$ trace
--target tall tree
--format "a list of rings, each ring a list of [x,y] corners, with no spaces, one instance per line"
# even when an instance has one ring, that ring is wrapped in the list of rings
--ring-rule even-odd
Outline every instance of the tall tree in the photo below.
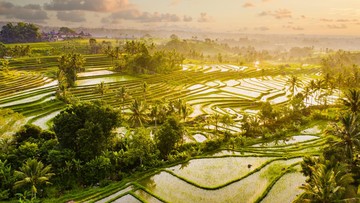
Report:
[[[214,124],[215,126],[215,131],[217,135],[218,132],[218,126],[221,118],[220,114],[216,113],[212,114],[210,118]]]
[[[104,94],[108,92],[109,90],[108,84],[107,86],[102,80],[101,83],[96,85],[95,92],[100,94],[103,99]]]
[[[40,161],[35,160],[37,159],[29,159],[21,166],[19,170],[14,172],[15,177],[22,180],[16,181],[14,187],[17,188],[30,186],[31,194],[32,198],[36,198],[36,194],[38,193],[38,186],[42,185],[43,184],[50,184],[50,177],[56,174],[50,172],[51,170],[51,165],[46,166]]]
[[[157,146],[163,158],[167,158],[170,152],[174,149],[175,149],[177,144],[182,140],[185,129],[176,117],[169,117],[161,127],[159,131],[156,135]]]
[[[323,203],[334,202],[343,199],[345,193],[347,188],[354,180],[351,173],[348,173],[344,165],[338,164],[334,166],[329,165],[329,163],[325,161],[322,161],[313,166],[309,166],[310,171],[311,175],[306,184],[302,185],[300,188],[304,190],[304,193],[297,202],[316,202]]]
[[[2,27],[2,29],[0,32],[0,41],[1,41],[5,43],[18,43],[35,42],[40,41],[40,36],[39,29],[36,25],[29,23],[20,22],[15,25],[11,23],[8,23]]]
[[[65,76],[67,85],[68,87],[72,87],[75,86],[75,82],[77,79],[77,73],[81,71],[83,71],[83,66],[85,63],[85,59],[81,54],[72,53],[64,55],[63,55],[58,59],[59,63],[58,68],[59,66],[59,72],[63,72],[58,74],[62,74]]]
[[[308,86],[307,86],[303,89],[302,93],[305,99],[305,105],[309,104],[308,103],[308,100],[311,93],[310,87]]]
[[[335,130],[329,133],[331,133],[340,138],[340,141],[335,143],[333,147],[337,147],[344,150],[345,154],[344,158],[346,158],[346,162],[350,164],[354,164],[355,161],[356,163],[355,151],[360,151],[360,131],[359,126],[360,128],[357,118],[358,117],[354,114],[348,114],[342,117],[341,118],[341,125],[335,125]]]
[[[147,111],[146,105],[140,100],[136,99],[135,99],[133,103],[130,106],[131,116],[130,114],[129,121],[131,126],[134,127],[138,127],[142,126],[147,122],[148,118],[146,111]]]
[[[146,101],[146,95],[149,89],[149,88],[148,84],[144,81],[142,85],[143,97],[144,101]]]
[[[130,96],[126,90],[126,89],[123,85],[122,88],[121,86],[117,92],[117,97],[120,99],[121,103],[121,113],[123,113],[124,109],[124,104],[126,100],[126,99],[130,98]]]
[[[345,98],[342,99],[343,102],[345,106],[349,108],[352,113],[357,114],[360,110],[360,91],[356,89],[350,89],[346,92],[345,93]]]
[[[53,127],[58,139],[61,148],[73,150],[76,158],[84,161],[88,161],[99,155],[110,146],[110,142],[114,135],[112,131],[119,123],[120,119],[117,111],[110,107],[99,102],[82,102],[70,106],[55,117],[53,121]]]
[[[297,89],[298,88],[302,86],[302,83],[298,77],[294,75],[293,75],[286,81],[286,85],[288,85],[288,89],[289,89],[292,95],[293,98],[295,94],[295,92]]]

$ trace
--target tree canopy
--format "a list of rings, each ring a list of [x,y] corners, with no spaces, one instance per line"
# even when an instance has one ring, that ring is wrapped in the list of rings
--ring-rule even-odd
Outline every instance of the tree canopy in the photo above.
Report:
[[[118,113],[109,106],[103,105],[99,102],[89,103],[91,102],[84,102],[70,106],[54,118],[54,131],[58,138],[60,146],[74,151],[76,155],[76,157],[82,160],[90,160],[99,155],[107,148],[110,141],[113,137],[111,130],[116,127],[119,122],[119,118]]]
[[[0,32],[0,41],[4,42],[5,43],[18,43],[31,42],[35,42],[40,41],[40,36],[39,29],[36,25],[29,23],[20,22],[15,25],[11,23],[8,23],[2,27],[2,29]]]

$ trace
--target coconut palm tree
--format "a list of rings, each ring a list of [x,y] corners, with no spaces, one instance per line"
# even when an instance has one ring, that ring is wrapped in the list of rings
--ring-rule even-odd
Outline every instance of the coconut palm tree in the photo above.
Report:
[[[316,94],[316,98],[320,104],[320,100],[323,95],[322,96],[322,91],[324,87],[324,81],[320,79],[316,79],[318,80],[315,80],[315,86],[316,84],[315,88],[316,86],[315,90]]]
[[[225,131],[228,131],[228,127],[234,123],[234,121],[230,115],[228,114],[226,114],[221,117],[221,121],[223,125],[223,128],[227,130]]]
[[[316,84],[315,80],[311,80],[308,84],[308,86],[312,95],[311,94],[311,99],[310,103],[313,104],[313,99],[314,97],[313,96],[316,91]]]
[[[153,120],[155,124],[155,128],[157,128],[157,124],[158,118],[160,114],[160,108],[159,110],[160,106],[157,104],[155,104],[151,106],[150,116],[152,120]]]
[[[188,104],[184,102],[181,106],[181,110],[180,108],[181,112],[182,118],[184,121],[185,122],[186,122],[186,118],[193,112],[193,108]]]
[[[182,107],[184,104],[184,102],[180,99],[178,99],[172,102],[173,103],[174,111],[176,111],[179,116],[180,117],[181,117],[182,111]]]
[[[338,164],[332,167],[325,163],[318,163],[314,166],[309,166],[311,177],[306,183],[299,187],[304,190],[304,194],[302,196],[297,202],[312,202],[327,203],[342,199],[347,187],[351,184],[354,180],[351,173],[347,173],[346,166]]]
[[[215,113],[213,114],[212,114],[210,119],[212,119],[210,120],[214,123],[215,127],[215,131],[217,135],[218,131],[218,125],[221,117],[220,114],[216,113]]]
[[[145,82],[143,82],[142,87],[143,93],[144,101],[146,101],[146,94],[149,88],[148,84]]]
[[[302,93],[305,99],[306,106],[308,103],[308,99],[311,93],[310,87],[308,86],[307,86],[303,89]]]
[[[357,121],[357,115],[355,114],[348,114],[341,118],[341,126],[335,125],[335,129],[334,134],[341,139],[341,141],[334,144],[334,147],[339,147],[345,150],[345,155],[349,163],[356,161],[354,158],[354,153],[356,150],[360,150],[360,134],[359,127],[360,127]]]
[[[342,100],[345,106],[349,107],[352,113],[357,114],[358,111],[359,113],[360,107],[360,91],[355,89],[351,89],[346,92],[345,93],[345,98],[343,99]]]
[[[297,89],[297,88],[302,86],[302,83],[298,77],[294,75],[293,75],[286,81],[286,85],[288,85],[288,88],[292,94],[292,97],[294,97],[295,92]]]
[[[15,182],[14,188],[17,188],[30,186],[32,198],[36,198],[37,190],[38,186],[42,185],[43,184],[50,184],[49,179],[55,174],[50,172],[51,170],[51,165],[45,166],[44,165],[41,161],[37,161],[36,159],[29,159],[20,167],[19,171],[15,171],[14,173],[15,177],[22,180]]]
[[[132,127],[138,127],[143,126],[143,125],[148,119],[148,117],[146,113],[147,110],[145,105],[143,102],[136,99],[135,99],[133,103],[130,106],[131,115],[130,116],[129,121]]]
[[[323,81],[325,82],[323,82],[325,87],[327,87],[331,84],[329,83],[332,83],[334,79],[331,75],[330,73],[326,73],[324,76]]]
[[[344,80],[343,75],[342,73],[339,73],[336,78],[335,81],[336,82],[339,94],[339,99],[340,97],[341,89],[343,85],[344,81],[342,80]]]
[[[118,90],[117,95],[119,99],[120,97],[121,103],[121,110],[122,112],[120,113],[123,113],[124,109],[124,106],[125,100],[129,98],[130,96],[127,92],[124,86],[123,86]]]
[[[96,86],[95,91],[95,92],[100,94],[103,99],[104,94],[108,92],[109,90],[109,88],[102,80],[101,83]]]

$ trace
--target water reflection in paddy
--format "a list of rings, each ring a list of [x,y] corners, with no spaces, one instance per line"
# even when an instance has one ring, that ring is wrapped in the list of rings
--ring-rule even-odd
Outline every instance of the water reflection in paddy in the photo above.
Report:
[[[287,138],[282,140],[278,140],[267,143],[263,143],[252,145],[252,147],[268,147],[279,146],[293,144],[301,142],[303,142],[318,139],[319,139],[319,137],[310,135],[297,135],[299,136],[295,136]]]

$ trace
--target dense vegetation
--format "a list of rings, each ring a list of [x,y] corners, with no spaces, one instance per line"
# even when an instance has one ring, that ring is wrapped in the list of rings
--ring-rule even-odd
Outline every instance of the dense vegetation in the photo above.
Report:
[[[18,43],[35,42],[40,41],[40,37],[39,28],[35,25],[30,23],[26,23],[20,22],[15,25],[11,23],[8,23],[2,27],[2,29],[0,32],[0,41],[6,43]]]
[[[206,49],[226,47],[208,39],[204,42],[187,42],[173,35],[170,40],[160,46],[145,41],[104,41],[100,43],[95,39],[71,42],[39,44],[45,48],[31,48],[30,57],[23,55],[14,55],[15,59],[7,61],[6,71],[3,64],[0,77],[5,80],[0,83],[5,89],[0,92],[1,104],[15,102],[7,106],[14,110],[0,109],[1,134],[0,169],[1,190],[0,199],[7,200],[16,198],[37,201],[53,198],[48,201],[63,201],[71,199],[90,200],[100,193],[107,195],[115,191],[116,184],[123,185],[150,171],[157,171],[178,163],[183,163],[195,157],[200,158],[223,149],[253,153],[261,151],[251,145],[259,143],[285,139],[307,126],[320,122],[326,123],[325,138],[318,141],[269,150],[258,157],[276,157],[276,161],[291,160],[307,155],[301,165],[302,172],[308,178],[302,187],[305,192],[297,201],[331,202],[345,199],[357,201],[360,178],[359,141],[360,130],[358,114],[360,109],[360,94],[358,88],[358,70],[357,53],[335,52],[328,55],[322,60],[322,75],[316,78],[302,77],[303,73],[315,75],[320,69],[289,64],[279,65],[266,64],[271,68],[250,67],[248,71],[217,71],[206,73],[210,68],[195,67],[195,71],[182,71],[183,56],[179,52],[195,63],[223,63],[233,60],[244,66],[251,66],[255,60],[276,57],[264,52],[246,51],[247,55],[220,54],[214,51],[209,58],[199,56],[193,48],[206,44]],[[243,87],[251,92],[260,92],[258,97],[229,91],[231,98],[213,96],[203,92],[211,90],[203,84],[209,83],[219,91],[232,86],[224,84],[231,79],[264,78],[274,76],[284,77],[281,82],[283,91],[263,92],[257,89],[267,89],[263,83],[255,88]],[[119,75],[132,74],[137,80],[83,85],[78,85],[80,72],[98,68],[102,71],[116,71]],[[39,108],[44,116],[58,110],[50,130],[44,130],[29,123],[18,129],[16,122],[24,119],[17,111],[32,120]],[[268,173],[272,184],[256,201],[263,200],[280,176],[295,170],[291,167],[277,166]],[[195,110],[189,102],[198,100],[201,105],[217,104],[210,113],[202,113],[196,116],[190,116]],[[203,189],[214,191],[239,180],[235,179],[224,185],[206,186],[194,183],[172,172],[174,176]],[[5,97],[24,90],[26,94],[33,96],[39,94],[41,98],[24,104],[15,101],[25,99],[20,96]],[[257,110],[256,114],[241,112],[242,117],[222,110],[222,106]],[[208,136],[205,142],[186,142],[185,137],[198,132]],[[312,48],[293,49],[288,53],[292,57],[308,57]],[[42,87],[43,80],[38,79],[38,73],[45,74],[59,81],[55,85]],[[269,100],[259,101],[262,96],[287,98],[283,102],[273,103]],[[34,82],[16,87],[13,83],[21,80],[24,75]],[[86,192],[60,199],[64,194],[78,189]],[[344,72],[341,80],[330,76],[341,67]],[[339,103],[330,103],[333,94],[340,94],[340,98],[345,98]],[[23,70],[33,71],[34,75],[14,74]],[[133,185],[151,194],[139,181]],[[306,144],[314,145],[319,150],[307,151]],[[87,79],[97,79],[91,75],[81,77]],[[42,104],[49,95],[54,98]],[[235,126],[238,121],[242,123],[240,127]],[[7,50],[11,47],[3,45]],[[241,129],[234,132],[235,127]],[[252,158],[251,154],[244,157]],[[127,194],[134,194],[135,190]]]

